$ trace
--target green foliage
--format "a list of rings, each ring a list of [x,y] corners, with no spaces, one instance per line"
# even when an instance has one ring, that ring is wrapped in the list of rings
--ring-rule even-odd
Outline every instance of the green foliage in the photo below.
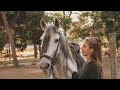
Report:
[[[118,32],[120,28],[120,11],[103,11],[102,10],[101,15],[102,22],[104,22],[106,26],[107,30],[107,34],[110,33],[114,32]]]
[[[49,16],[45,14],[42,16],[42,19],[43,17],[47,24],[48,23],[54,22],[53,16]]]
[[[62,25],[63,27],[66,31],[70,29],[71,28],[70,25],[72,21],[71,17],[66,16],[64,20],[64,17],[62,20],[63,24]]]
[[[2,17],[0,15],[0,26],[4,25],[3,24]]]
[[[80,20],[78,22],[74,22],[72,23],[72,27],[73,27],[70,32],[69,38],[72,38],[74,40],[75,39],[82,38],[83,39],[87,36],[89,36],[89,34],[91,27],[87,24],[88,22],[88,17],[89,13],[88,12],[84,13],[86,12],[82,13],[83,14],[79,15],[78,19]]]
[[[56,17],[59,18],[60,22],[61,20],[61,26],[64,30],[65,36],[68,29],[69,30],[71,28],[72,18],[66,15],[67,14],[63,15],[62,13],[58,12],[54,12],[52,15],[52,17]]]
[[[17,16],[16,14],[17,19],[16,17],[16,21],[15,22],[19,25],[24,24],[26,22],[27,16],[26,11],[19,11],[19,16],[17,18]],[[18,13],[18,12],[14,12],[17,14]]]
[[[59,12],[55,12],[52,14],[52,18],[56,18],[55,17],[59,18],[59,20],[61,21],[61,25],[63,20],[62,21],[63,18],[63,14]]]
[[[41,18],[45,18],[43,17],[45,13],[43,12],[45,11],[28,11],[27,14],[28,19],[26,23],[27,28],[29,32],[29,36],[28,36],[30,41],[31,39],[32,41],[32,43],[37,44],[41,43],[39,41],[40,36],[42,35],[43,31],[40,27],[40,22]]]
[[[120,40],[119,36],[120,37],[119,35],[120,31],[120,11],[102,11],[101,14],[101,19],[104,24],[105,22],[105,25],[106,29],[107,29],[105,33],[106,33],[107,36],[109,34],[107,33],[111,33],[115,32],[117,34],[116,39],[116,44],[117,48],[120,46],[118,42]]]
[[[43,18],[44,14],[45,15],[44,11],[7,11],[7,13],[6,14],[9,25],[11,28],[13,33],[13,37],[15,42],[15,45],[18,49],[22,51],[26,48],[27,44],[28,43],[32,43],[30,42],[38,44],[39,43],[39,39],[43,32],[40,27],[40,19]],[[0,47],[1,49],[4,45],[5,39],[4,41],[5,37],[0,33],[0,37],[1,41],[0,39],[1,42],[0,42],[2,46]],[[3,24],[3,22],[0,22],[0,25],[1,27]],[[2,20],[1,16],[0,18],[0,21]],[[47,17],[47,16],[48,15],[44,16]],[[5,30],[4,31],[5,33]]]
[[[15,46],[16,46],[18,50],[22,51],[25,50],[26,46],[27,46],[28,34],[27,30],[23,27],[25,26],[20,25],[19,27],[16,27],[14,33],[15,31],[14,36]]]
[[[84,13],[80,14],[78,18],[80,20],[77,22],[73,22],[73,31],[75,31],[76,32],[75,37],[77,34],[78,38],[83,38],[84,40],[85,37],[94,36],[100,37],[104,35],[105,31],[104,27],[104,23],[102,22],[101,21],[101,17],[100,19],[101,12],[97,11],[90,11],[92,12],[88,11],[90,12],[86,11],[88,12],[82,12]]]
[[[6,12],[7,20],[10,26],[12,24],[17,14],[15,11],[8,11]]]

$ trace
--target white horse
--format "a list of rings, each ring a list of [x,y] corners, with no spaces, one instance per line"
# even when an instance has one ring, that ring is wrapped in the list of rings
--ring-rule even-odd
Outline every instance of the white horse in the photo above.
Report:
[[[62,79],[68,79],[72,78],[72,76],[66,67],[66,63],[70,64],[70,65],[73,69],[74,71],[78,71],[78,67],[81,68],[84,62],[84,60],[80,55],[80,53],[77,53],[77,51],[75,47],[73,46],[77,46],[79,48],[79,46],[71,44],[69,44],[67,39],[64,35],[63,30],[64,29],[60,28],[60,20],[56,18],[55,19],[55,23],[47,24],[44,19],[41,19],[40,24],[41,28],[45,31],[44,32],[40,39],[41,43],[41,53],[40,68],[44,70],[45,73],[46,71],[46,75],[49,75],[52,80],[53,77],[53,79],[57,78]],[[77,50],[79,51],[79,49]]]

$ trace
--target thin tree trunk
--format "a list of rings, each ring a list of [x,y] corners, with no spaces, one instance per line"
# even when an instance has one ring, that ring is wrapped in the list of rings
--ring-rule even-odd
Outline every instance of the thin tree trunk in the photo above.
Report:
[[[117,79],[117,67],[116,62],[117,64],[116,59],[116,33],[109,33],[109,37],[110,51],[110,57],[111,71],[111,78],[113,79]]]
[[[40,44],[38,44],[39,50],[39,56],[40,58],[40,53],[41,49]]]
[[[10,41],[9,44],[8,49],[9,59],[11,59],[11,50]]]
[[[0,50],[0,57],[2,57],[2,50]]]
[[[34,44],[34,57],[37,58],[37,46],[38,45]]]
[[[11,46],[12,51],[13,63],[15,67],[18,67],[19,66],[19,62],[18,62],[15,49],[15,45],[13,37],[12,30],[9,26],[8,22],[7,21],[7,17],[5,15],[7,14],[3,11],[1,11],[2,19],[3,19],[3,23],[4,23],[7,34],[8,35]]]
[[[64,31],[64,35],[67,36],[66,31],[67,33],[66,22],[65,24],[66,14],[64,10],[63,13],[63,25]],[[68,16],[70,17],[72,13],[72,11],[69,11],[69,15]]]
[[[63,11],[63,22],[64,34],[66,37],[66,28],[65,17],[66,19],[65,15],[65,11]]]

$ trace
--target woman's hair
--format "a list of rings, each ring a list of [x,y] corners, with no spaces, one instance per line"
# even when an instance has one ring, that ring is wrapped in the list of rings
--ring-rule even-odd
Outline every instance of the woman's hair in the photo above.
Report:
[[[101,40],[99,38],[95,37],[88,37],[88,39],[87,37],[85,41],[88,45],[90,49],[91,47],[93,50],[92,56],[91,56],[93,60],[100,60],[98,61],[102,62],[101,51]]]

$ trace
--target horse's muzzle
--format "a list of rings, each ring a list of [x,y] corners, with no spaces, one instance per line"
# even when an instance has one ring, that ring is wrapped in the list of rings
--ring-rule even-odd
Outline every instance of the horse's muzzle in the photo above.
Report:
[[[42,64],[40,65],[40,69],[48,69],[50,65],[48,64],[50,63],[45,63],[47,64]]]

